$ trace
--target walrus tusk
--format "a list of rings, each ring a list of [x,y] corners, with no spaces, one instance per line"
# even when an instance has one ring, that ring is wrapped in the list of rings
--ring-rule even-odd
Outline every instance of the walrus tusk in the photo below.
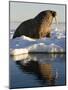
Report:
[[[58,16],[55,16],[55,31],[59,30],[58,29]]]
[[[60,18],[57,14],[55,17],[55,22],[57,26],[60,22]]]
[[[58,25],[58,21],[57,16],[55,16],[55,20],[56,26]]]

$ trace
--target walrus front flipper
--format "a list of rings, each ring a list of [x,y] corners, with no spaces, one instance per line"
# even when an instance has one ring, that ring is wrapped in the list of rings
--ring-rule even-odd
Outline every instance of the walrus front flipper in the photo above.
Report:
[[[51,32],[47,33],[46,37],[50,38],[50,33]]]

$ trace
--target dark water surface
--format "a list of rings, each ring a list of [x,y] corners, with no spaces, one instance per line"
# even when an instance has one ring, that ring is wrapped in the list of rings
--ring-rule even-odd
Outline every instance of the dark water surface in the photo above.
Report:
[[[27,87],[25,88],[32,87],[40,87],[51,86],[55,86],[59,85],[61,86],[66,84],[66,71],[65,73],[66,67],[65,69],[66,65],[66,55],[64,54],[28,54],[30,55],[26,54],[22,54],[24,55],[14,56],[15,57],[10,56],[10,62],[9,66],[10,64],[10,70],[9,68],[10,72],[10,88],[23,88]]]

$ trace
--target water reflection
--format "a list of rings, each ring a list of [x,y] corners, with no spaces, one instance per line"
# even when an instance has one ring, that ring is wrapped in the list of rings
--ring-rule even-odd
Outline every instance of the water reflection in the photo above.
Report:
[[[12,56],[12,59],[15,61],[20,61],[24,63],[26,62],[27,63],[29,61],[38,61],[39,63],[43,63],[43,64],[47,62],[50,62],[51,64],[51,62],[56,60],[58,56],[59,61],[60,61],[62,60],[60,59],[65,60],[65,54],[20,54],[22,55],[18,55]]]
[[[16,56],[12,56],[13,60],[14,60],[21,71],[27,74],[31,74],[35,76],[36,76],[36,81],[39,82],[40,82],[41,86],[51,86],[58,85],[57,83],[56,85],[56,80],[60,80],[58,79],[62,77],[61,76],[62,72],[61,75],[59,71],[60,68],[58,68],[62,66],[62,62],[63,64],[65,61],[65,55],[63,54],[24,54],[22,55]],[[65,80],[64,78],[63,85],[65,84]],[[57,66],[59,65],[57,64],[58,62],[61,66]],[[65,70],[65,66],[64,67],[64,71]],[[65,73],[65,71],[64,72],[63,70],[64,75]]]
[[[47,84],[50,85],[54,85],[55,83],[54,82],[56,78],[52,75],[52,66],[49,64],[39,64],[38,61],[29,61],[27,64],[23,65],[23,63],[19,61],[17,61],[16,64],[18,64],[20,67],[20,69],[27,73],[32,74],[33,74],[37,77],[37,81],[41,81],[39,82],[43,85]]]

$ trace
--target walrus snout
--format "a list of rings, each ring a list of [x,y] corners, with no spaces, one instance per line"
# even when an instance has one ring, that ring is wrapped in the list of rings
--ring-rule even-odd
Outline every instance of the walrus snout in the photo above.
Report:
[[[56,12],[54,11],[52,11],[52,16],[55,17],[56,16]]]

